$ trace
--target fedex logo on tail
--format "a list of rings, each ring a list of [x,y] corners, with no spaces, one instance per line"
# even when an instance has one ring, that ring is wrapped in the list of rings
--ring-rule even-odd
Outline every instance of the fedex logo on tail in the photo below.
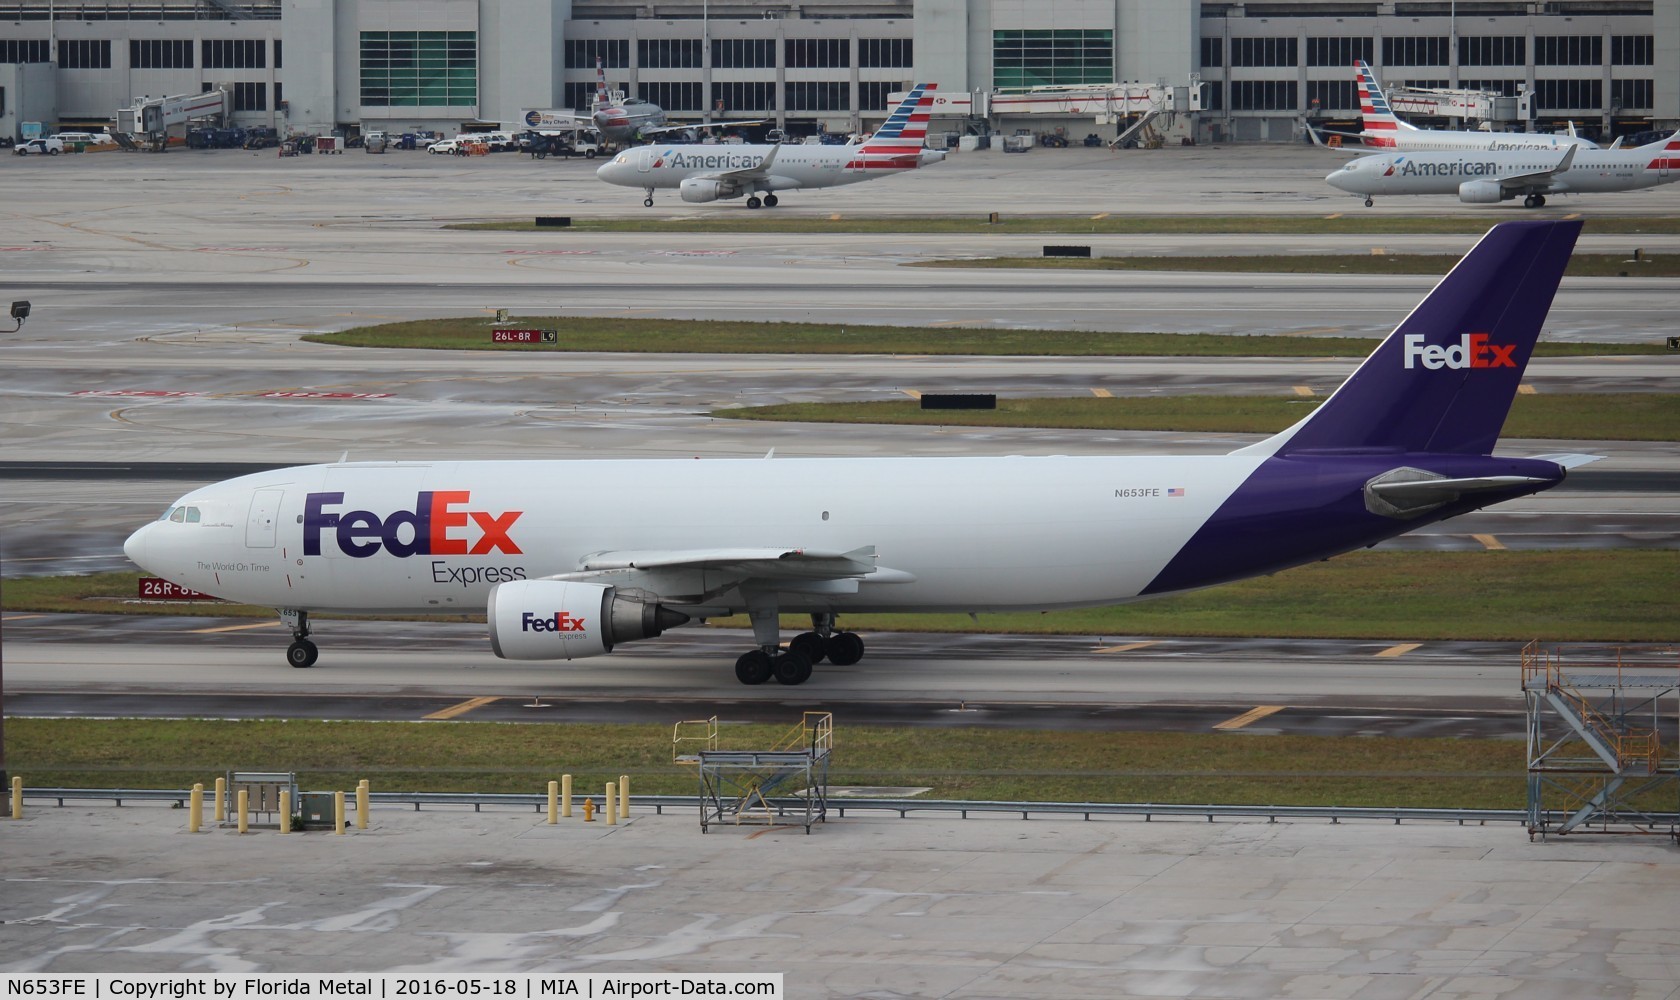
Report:
[[[1472,368],[1516,368],[1516,363],[1513,357],[1516,345],[1504,345],[1489,343],[1488,333],[1465,333],[1458,344],[1448,346],[1427,344],[1425,334],[1407,334],[1404,339],[1404,369],[1413,369],[1419,365],[1430,370],[1445,368],[1459,369]]]
[[[398,510],[383,516],[367,510],[336,511],[344,502],[343,492],[308,493],[303,518],[303,547],[305,556],[320,556],[322,534],[330,531],[339,551],[354,558],[368,558],[382,551],[398,558],[420,555],[484,555],[494,552],[522,554],[509,533],[522,511],[492,512],[470,509],[471,492],[465,491],[418,491],[413,510]]]
[[[541,617],[529,612],[522,613],[521,631],[530,632],[586,632],[586,622],[584,618],[575,617],[564,611],[560,611],[549,617]]]

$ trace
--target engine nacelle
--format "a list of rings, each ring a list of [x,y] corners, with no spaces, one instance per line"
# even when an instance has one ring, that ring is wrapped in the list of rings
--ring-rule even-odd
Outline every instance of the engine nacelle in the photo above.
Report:
[[[1486,179],[1478,179],[1464,182],[1459,186],[1458,193],[1461,202],[1473,204],[1492,204],[1506,199],[1498,181]]]
[[[575,659],[609,653],[616,643],[653,637],[688,620],[688,616],[659,605],[619,595],[614,586],[570,581],[521,580],[497,585],[488,594],[487,618],[492,649],[498,657],[517,660]]]
[[[693,203],[703,203],[715,201],[725,197],[732,197],[737,193],[733,187],[715,179],[703,178],[685,178],[680,183],[680,196],[683,201]]]

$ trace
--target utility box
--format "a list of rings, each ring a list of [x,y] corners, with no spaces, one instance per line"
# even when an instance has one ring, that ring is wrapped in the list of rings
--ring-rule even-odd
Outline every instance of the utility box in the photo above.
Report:
[[[230,812],[237,802],[239,791],[247,791],[247,811],[253,815],[262,815],[275,822],[280,811],[280,795],[282,791],[289,792],[294,806],[298,798],[294,772],[244,772],[230,771],[227,775],[227,787],[229,796]]]
[[[305,827],[330,827],[334,821],[335,813],[335,792],[308,792],[302,794],[298,812]]]

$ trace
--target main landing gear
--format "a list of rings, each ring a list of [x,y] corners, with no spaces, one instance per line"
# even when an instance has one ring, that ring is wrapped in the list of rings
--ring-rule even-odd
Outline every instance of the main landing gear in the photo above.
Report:
[[[1546,200],[1543,194],[1530,194],[1524,198],[1524,206],[1528,208],[1535,208],[1544,207]]]
[[[814,665],[826,660],[837,666],[850,666],[860,661],[865,651],[863,640],[853,632],[834,632],[834,614],[812,614],[813,630],[797,635],[783,651],[777,642],[778,618],[773,609],[765,612],[755,609],[749,612],[760,647],[742,655],[736,662],[736,676],[741,683],[749,685],[763,684],[773,677],[778,683],[789,686],[803,684],[812,674]]]
[[[294,668],[310,668],[317,662],[319,651],[316,645],[306,637],[310,634],[307,611],[281,609],[279,613],[281,621],[292,632],[293,640],[286,652],[287,662]]]
[[[746,207],[749,209],[759,209],[761,206],[773,208],[778,206],[779,200],[775,194],[767,193],[761,199],[757,194],[751,195],[746,199]]]

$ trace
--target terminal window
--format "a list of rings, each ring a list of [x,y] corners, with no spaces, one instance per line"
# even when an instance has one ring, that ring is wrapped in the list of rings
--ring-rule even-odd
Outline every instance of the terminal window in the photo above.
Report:
[[[776,66],[775,39],[714,39],[712,43],[712,67],[717,68],[772,68]]]
[[[850,83],[822,82],[787,82],[786,87],[787,111],[850,111]]]
[[[1517,96],[1519,86],[1523,81],[1508,79],[1464,79],[1459,86],[1464,89],[1488,92],[1494,92],[1506,97],[1513,97]]]
[[[1361,107],[1355,93],[1354,80],[1309,80],[1307,86],[1309,107],[1321,111],[1357,111]]]
[[[1393,36],[1382,38],[1383,62],[1385,66],[1446,66],[1450,63],[1448,38],[1444,36]]]
[[[1602,79],[1546,80],[1536,80],[1536,103],[1542,109],[1550,111],[1581,110],[1598,111],[1602,109]]]
[[[866,113],[871,112],[885,113],[894,110],[894,106],[889,102],[889,95],[895,92],[907,92],[911,87],[898,82],[861,81],[859,85],[859,110]]]
[[[717,82],[712,87],[714,109],[721,102],[721,113],[740,112],[755,114],[771,113],[775,111],[775,85],[770,82]]]
[[[111,65],[111,44],[109,39],[103,40],[62,40],[58,42],[58,66],[62,69],[109,69]]]
[[[0,63],[45,63],[51,61],[50,50],[51,46],[47,40],[0,39]]]
[[[785,66],[789,68],[842,68],[851,66],[850,39],[820,38],[786,39]]]
[[[1371,62],[1374,48],[1372,37],[1333,37],[1308,37],[1307,42],[1308,66],[1350,68],[1356,59]]]
[[[130,40],[130,67],[136,69],[194,69],[192,40],[174,40],[150,39],[150,40]]]
[[[267,84],[262,82],[234,82],[232,95],[234,111],[269,111],[267,97]]]
[[[697,68],[703,66],[701,39],[639,39],[638,44],[638,63],[640,68]]]
[[[1298,39],[1291,37],[1264,37],[1260,38],[1231,38],[1231,65],[1243,67],[1292,67],[1298,64],[1297,47]]]
[[[1522,36],[1469,36],[1458,39],[1459,61],[1460,66],[1522,66],[1526,64],[1526,38]]]
[[[477,106],[477,31],[362,32],[360,37],[360,101],[363,106],[382,107],[394,106],[455,107]]]
[[[702,84],[698,82],[646,82],[638,85],[638,95],[642,100],[655,104],[668,111],[673,110],[689,113],[696,113],[701,111]]]
[[[1239,111],[1246,110],[1268,110],[1291,111],[1298,110],[1297,99],[1297,81],[1231,81],[1231,109]]]
[[[208,68],[244,69],[251,68],[266,68],[265,39],[207,39],[202,41],[201,67]]]
[[[1535,65],[1599,66],[1602,62],[1602,36],[1535,36]]]
[[[1114,55],[1113,32],[1108,29],[1032,29],[993,31],[993,86],[998,87],[1027,87],[1045,85],[1105,84],[1114,82]]]
[[[1611,100],[1613,105],[1620,110],[1650,111],[1653,107],[1653,81],[1649,79],[1616,79],[1611,81]]]
[[[859,38],[858,43],[858,66],[868,68],[906,68],[913,67],[913,40],[906,38]]]
[[[627,68],[629,64],[629,39],[566,39],[564,46],[564,68],[576,70],[585,69],[594,70],[598,57],[605,68]]]
[[[1611,62],[1620,65],[1653,65],[1653,35],[1634,35],[1632,36],[1611,36]]]

